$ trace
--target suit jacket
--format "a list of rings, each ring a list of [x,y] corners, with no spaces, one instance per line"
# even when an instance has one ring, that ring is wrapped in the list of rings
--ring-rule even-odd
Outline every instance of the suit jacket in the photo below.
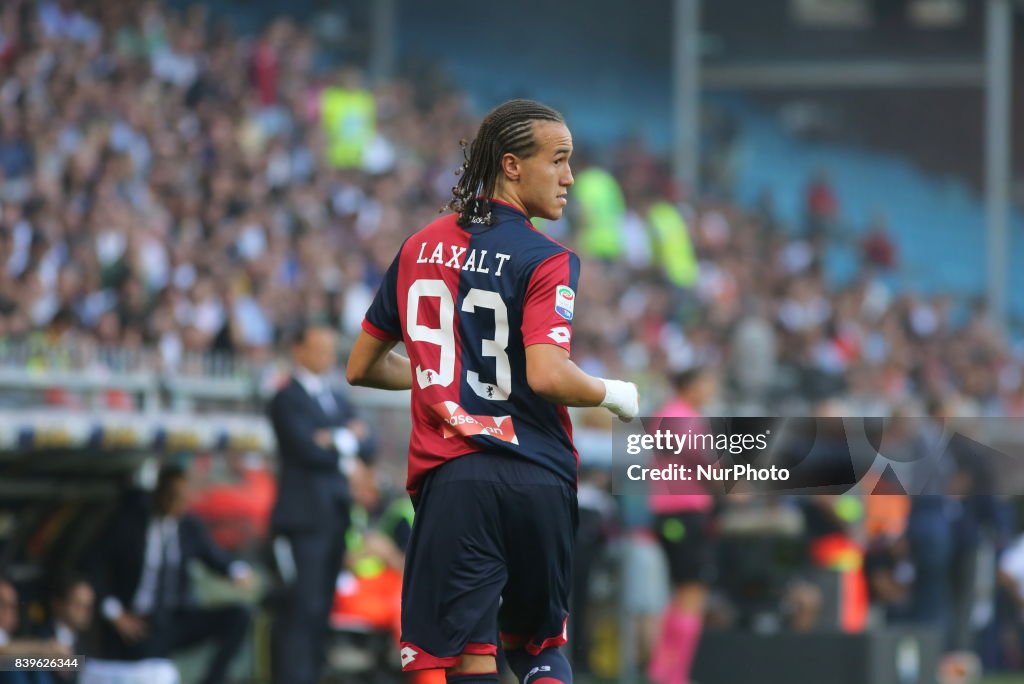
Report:
[[[118,599],[126,611],[132,611],[135,596],[143,576],[148,530],[154,514],[148,506],[132,505],[122,508],[96,548],[91,569],[99,603],[111,596]],[[196,559],[216,572],[228,576],[232,557],[214,544],[204,523],[193,515],[186,515],[178,522],[178,540],[180,555],[176,571],[175,588],[179,606],[187,606],[194,602],[188,565]]]
[[[32,631],[33,637],[46,641],[57,639],[57,626],[56,621],[51,618],[40,624]],[[81,645],[82,640],[80,635],[75,634],[74,644],[70,645],[73,654],[82,654]]]
[[[33,637],[46,641],[56,639],[57,635],[56,623],[53,619],[49,619],[37,627],[33,632]],[[73,684],[78,681],[78,673],[74,671],[66,671],[68,672],[52,673],[51,681],[55,684]],[[74,643],[70,645],[72,654],[79,656],[84,655],[89,651],[83,647],[83,639],[81,635],[75,635]]]
[[[277,440],[279,457],[278,492],[271,518],[271,526],[276,531],[296,531],[314,529],[325,516],[335,516],[351,502],[347,479],[339,467],[339,454],[335,448],[322,448],[314,441],[314,432],[323,429],[331,430],[343,427],[356,416],[353,405],[339,393],[332,392],[338,410],[329,416],[316,397],[311,396],[294,377],[275,395],[269,405],[268,412]],[[372,439],[360,441],[358,457],[369,462],[373,449]]]

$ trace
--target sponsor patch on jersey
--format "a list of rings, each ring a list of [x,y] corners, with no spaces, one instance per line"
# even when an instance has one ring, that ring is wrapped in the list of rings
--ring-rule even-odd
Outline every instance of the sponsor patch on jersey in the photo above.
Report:
[[[566,320],[571,321],[573,318],[573,312],[576,295],[572,288],[565,286],[559,286],[556,290],[555,311]]]
[[[456,402],[447,401],[432,405],[432,409],[441,420],[440,430],[445,439],[458,436],[469,437],[480,435],[488,436],[517,445],[519,443],[511,416],[496,416],[474,415],[470,414]]]

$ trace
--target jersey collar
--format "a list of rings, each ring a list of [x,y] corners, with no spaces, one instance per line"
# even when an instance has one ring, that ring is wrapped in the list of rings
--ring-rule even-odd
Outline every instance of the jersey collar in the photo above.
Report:
[[[492,211],[507,212],[513,213],[518,216],[523,218],[529,220],[525,213],[519,208],[509,203],[493,198],[488,198],[492,206]]]

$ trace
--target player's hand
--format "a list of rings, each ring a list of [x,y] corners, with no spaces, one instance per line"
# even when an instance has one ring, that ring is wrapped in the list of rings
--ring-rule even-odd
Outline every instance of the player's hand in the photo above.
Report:
[[[144,620],[130,612],[125,611],[117,618],[113,620],[113,624],[119,635],[127,642],[132,643],[139,641],[146,636],[147,628]]]
[[[605,398],[601,405],[608,409],[625,422],[629,422],[639,414],[639,403],[638,388],[634,383],[616,380],[610,380],[602,379],[606,390]]]
[[[629,382],[628,385],[632,390],[631,403],[622,407],[620,411],[615,412],[618,417],[624,422],[630,422],[640,413],[639,402],[639,390],[635,383]]]

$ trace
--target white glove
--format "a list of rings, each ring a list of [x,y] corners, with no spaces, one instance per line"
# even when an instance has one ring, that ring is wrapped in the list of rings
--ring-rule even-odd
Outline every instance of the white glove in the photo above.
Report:
[[[625,422],[629,422],[639,414],[638,389],[634,383],[616,380],[601,379],[605,386],[605,397],[600,406],[608,409]]]

